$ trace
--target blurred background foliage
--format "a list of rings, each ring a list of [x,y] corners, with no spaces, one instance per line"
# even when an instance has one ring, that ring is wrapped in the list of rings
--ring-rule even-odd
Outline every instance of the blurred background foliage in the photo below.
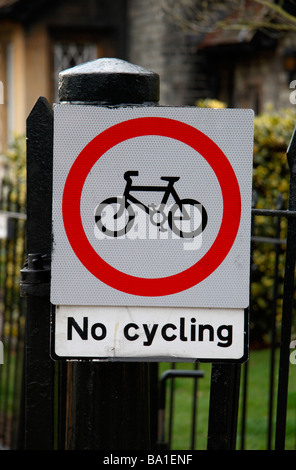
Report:
[[[287,223],[286,217],[279,219],[274,217],[256,216],[254,220],[254,236],[282,239],[284,243],[253,243],[252,258],[252,285],[251,289],[252,297],[252,308],[253,312],[251,325],[254,339],[260,343],[269,343],[271,327],[274,321],[277,334],[275,339],[279,340],[279,336],[282,310],[285,252],[285,243]],[[290,176],[286,152],[294,130],[296,119],[296,113],[295,108],[289,108],[276,111],[269,105],[265,112],[255,117],[254,128],[254,152],[253,189],[256,193],[256,208],[288,209],[289,184]]]
[[[262,346],[270,343],[272,327],[274,325],[277,333],[276,337],[278,341],[282,311],[283,286],[285,255],[286,219],[263,216],[255,216],[253,222],[253,234],[255,238],[252,244],[251,277],[251,343],[255,346]],[[295,108],[275,110],[272,105],[267,105],[265,111],[255,117],[254,122],[253,198],[254,207],[264,209],[287,209],[288,205],[289,181],[289,170],[286,153],[296,122],[296,112]],[[200,107],[223,108],[228,106],[220,101],[207,99],[195,103]],[[282,242],[275,243],[268,239],[276,240],[281,238]]]
[[[17,201],[16,208],[19,207],[24,208],[26,204],[26,139],[25,135],[17,135],[5,153],[1,157],[1,161],[4,171],[4,176],[2,179],[2,187],[8,184],[11,188],[10,199],[10,203]]]
[[[25,135],[16,135],[13,140],[11,144],[3,156],[2,159],[6,172],[6,176],[17,181],[22,181],[26,182],[26,139]]]

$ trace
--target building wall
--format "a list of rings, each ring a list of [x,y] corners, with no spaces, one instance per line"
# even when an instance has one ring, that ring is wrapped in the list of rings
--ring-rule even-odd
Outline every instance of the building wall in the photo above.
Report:
[[[50,80],[50,76],[51,72],[50,67],[50,45],[46,25],[43,23],[38,23],[28,28],[25,35],[26,65],[25,83],[26,93],[26,115],[27,117],[40,95],[48,99],[51,99]]]
[[[36,10],[36,14],[24,23],[2,19],[0,23],[0,79],[4,85],[4,104],[0,107],[1,119],[0,137],[2,149],[6,147],[8,134],[25,132],[26,118],[39,96],[45,96],[51,104],[54,100],[53,52],[55,42],[79,41],[92,42],[97,45],[97,57],[115,57],[122,58],[156,72],[160,75],[160,105],[194,105],[199,98],[218,98],[235,107],[249,107],[262,112],[266,103],[273,103],[276,108],[292,105],[289,100],[290,92],[289,81],[296,79],[296,67],[288,73],[283,66],[283,60],[287,46],[296,51],[296,42],[293,36],[281,39],[275,49],[261,52],[255,49],[249,57],[245,58],[239,56],[234,59],[228,53],[222,57],[219,49],[216,57],[207,57],[207,52],[198,50],[198,38],[185,33],[169,16],[160,10],[158,0],[82,0],[65,0],[50,3],[46,10]],[[220,81],[217,94],[214,90],[213,83]],[[231,91],[231,104],[228,99]],[[211,73],[207,73],[210,65]]]
[[[18,134],[24,132],[26,115],[26,96],[25,79],[24,79],[26,67],[25,45],[23,28],[17,23],[8,21],[3,23],[0,32],[0,79],[3,83],[4,101],[0,108],[1,123],[0,128],[0,152],[6,147],[7,143],[13,139],[14,133]]]
[[[253,109],[257,112],[263,112],[270,103],[276,109],[292,106],[289,98],[291,91],[289,86],[292,75],[285,71],[283,63],[283,45],[281,44],[271,53],[260,53],[251,59],[237,63],[235,70],[234,82],[235,86],[233,96],[233,107],[249,107]]]
[[[207,65],[206,70],[210,81],[213,85],[210,96],[225,102],[229,107],[244,108],[251,108],[257,113],[263,112],[267,105],[272,105],[274,109],[278,109],[292,106],[290,99],[290,82],[296,79],[296,41],[294,35],[280,35],[277,40],[270,42],[268,47],[264,47],[256,42],[243,45],[227,46],[208,48],[203,51]],[[291,55],[287,64],[287,52]]]
[[[24,22],[1,19],[0,24],[0,79],[4,85],[4,103],[1,107],[0,152],[5,150],[14,133],[18,134],[25,133],[26,119],[39,96],[44,96],[51,104],[55,98],[53,67],[54,63],[53,58],[54,46],[57,42],[70,43],[95,43],[97,53],[95,58],[105,56],[125,58],[126,42],[126,0],[100,0],[100,3],[96,0],[65,0],[57,2],[50,2],[47,8],[40,10],[37,3],[33,16],[26,18]]]
[[[160,103],[167,105],[194,105],[196,100],[207,95],[207,84],[202,69],[203,65],[202,58],[197,54],[196,39],[184,34],[180,27],[173,23],[168,16],[160,11],[156,1],[138,0],[128,0],[128,42],[127,55],[129,61],[154,71],[160,75]]]
[[[290,106],[295,107],[295,104],[290,101],[290,95],[292,90],[295,90],[295,85],[290,89],[290,83],[294,80],[296,80],[296,41],[295,34],[291,33],[282,39],[277,48],[275,54],[273,61],[273,69],[269,71],[268,83],[270,83],[270,88],[272,90],[276,108],[288,107]],[[286,54],[289,49],[292,53],[292,64],[290,68],[286,61]]]

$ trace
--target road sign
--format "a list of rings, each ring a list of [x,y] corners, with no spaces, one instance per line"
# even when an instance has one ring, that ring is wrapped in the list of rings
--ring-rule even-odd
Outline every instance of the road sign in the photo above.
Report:
[[[111,357],[118,358],[126,354],[125,343],[130,351],[137,345],[138,356],[154,357],[173,348],[175,357],[188,358],[196,357],[196,344],[192,341],[182,341],[175,331],[183,321],[192,332],[197,322],[196,314],[203,322],[206,311],[208,323],[216,333],[216,342],[200,340],[198,349],[200,356],[210,358],[243,358],[245,349],[246,325],[244,309],[248,308],[253,138],[253,112],[249,110],[227,109],[202,109],[194,107],[138,107],[114,108],[61,104],[54,107],[53,235],[51,302],[58,306],[55,319],[56,353],[62,357],[79,353],[83,357],[105,357],[108,350]],[[219,345],[218,331],[231,327],[234,340],[227,346]],[[141,308],[145,314],[150,306],[149,318],[130,322],[127,316]],[[149,336],[155,332],[155,340],[149,345],[139,342],[145,333]],[[235,315],[236,321],[228,320],[224,313],[230,309]],[[167,327],[174,339],[170,341],[161,334]],[[166,308],[170,308],[171,322],[166,319]],[[113,307],[121,312],[120,324]],[[83,346],[81,350],[72,340],[69,335]],[[122,330],[122,343],[115,334]]]
[[[248,110],[216,110],[212,109],[155,107],[114,109],[83,106],[57,105],[55,109],[53,238],[51,302],[57,305],[115,305],[244,308],[248,306],[250,230],[253,127],[253,114]]]
[[[248,339],[246,333],[247,319],[244,311],[237,309],[194,309],[142,307],[130,307],[57,306],[55,316],[55,342],[53,356],[59,359],[104,359],[132,361],[136,359],[142,361],[167,361],[202,360],[237,361],[241,362],[247,359],[247,349]]]

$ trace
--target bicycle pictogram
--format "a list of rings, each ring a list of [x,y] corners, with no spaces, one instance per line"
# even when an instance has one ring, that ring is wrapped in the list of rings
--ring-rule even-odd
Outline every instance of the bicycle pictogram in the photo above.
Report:
[[[181,199],[173,185],[181,178],[177,176],[162,176],[160,179],[167,182],[167,185],[155,186],[149,186],[133,185],[132,176],[138,176],[139,171],[126,171],[123,176],[126,181],[126,185],[122,196],[110,197],[104,200],[96,207],[95,214],[95,221],[98,228],[101,232],[110,237],[121,237],[130,231],[134,224],[136,216],[135,206],[144,211],[149,215],[149,221],[161,231],[166,231],[167,224],[175,235],[181,238],[194,238],[201,234],[206,227],[208,218],[207,213],[203,205],[195,199],[187,198]],[[135,197],[131,192],[162,192],[164,193],[160,204],[153,203],[145,204]],[[110,208],[111,217],[106,218],[106,213]],[[171,206],[168,201],[170,197],[175,201]],[[121,225],[118,220],[122,221]]]

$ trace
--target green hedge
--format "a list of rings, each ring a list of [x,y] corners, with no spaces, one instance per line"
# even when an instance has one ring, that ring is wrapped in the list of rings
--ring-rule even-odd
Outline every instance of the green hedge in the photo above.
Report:
[[[289,171],[286,153],[296,122],[296,108],[289,108],[276,111],[271,106],[267,106],[266,111],[255,117],[254,122],[254,151],[253,174],[253,189],[256,195],[256,208],[278,209],[281,203],[283,209],[287,209],[289,185]],[[274,305],[274,276],[276,256],[275,245],[270,243],[254,242],[252,246],[252,274],[251,297],[252,306],[251,325],[251,342],[260,344],[269,342],[274,309],[276,313],[276,327],[279,332],[282,309],[282,302],[285,255],[285,243],[278,246],[279,253],[278,276],[279,280],[277,301]],[[274,217],[256,216],[254,220],[254,236],[273,238],[277,236],[277,221]],[[221,108],[226,107],[225,103],[208,99],[195,103],[201,107]],[[280,237],[285,239],[286,233],[286,220],[282,219],[280,223]]]
[[[287,209],[288,203],[289,181],[290,176],[286,153],[296,122],[296,111],[294,107],[277,111],[270,109],[255,117],[254,128],[254,155],[253,188],[256,192],[258,197],[256,207],[261,208],[280,208]],[[270,342],[270,334],[266,333],[270,330],[274,309],[276,316],[276,326],[279,334],[282,311],[283,286],[285,255],[285,244],[278,245],[279,262],[278,267],[278,295],[274,305],[274,276],[276,256],[274,245],[267,243],[253,243],[252,274],[252,308],[253,314],[251,320],[252,338],[260,342]],[[277,221],[274,217],[256,216],[254,235],[273,238],[277,236]],[[280,238],[285,239],[287,222],[284,217],[280,222],[279,231]]]

